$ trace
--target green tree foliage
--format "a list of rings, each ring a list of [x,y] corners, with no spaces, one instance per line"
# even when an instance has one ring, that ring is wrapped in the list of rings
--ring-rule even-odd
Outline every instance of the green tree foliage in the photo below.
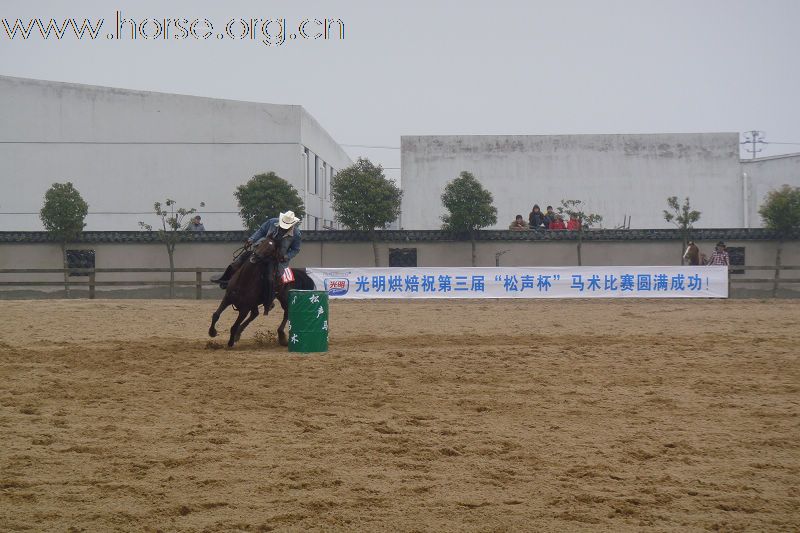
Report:
[[[457,233],[464,233],[469,235],[472,249],[472,266],[476,266],[476,251],[475,240],[476,232],[483,228],[497,223],[497,210],[493,205],[493,198],[492,193],[485,189],[474,175],[466,171],[462,171],[459,176],[447,184],[441,198],[443,205],[448,212],[442,216],[443,229]]]
[[[584,203],[580,200],[565,200],[561,199],[561,205],[557,209],[560,215],[579,220],[577,250],[577,257],[578,265],[582,266],[582,243],[585,233],[585,231],[601,223],[603,218],[601,215],[591,213],[586,211]]]
[[[44,204],[40,211],[40,218],[46,230],[52,234],[61,244],[63,266],[64,270],[65,297],[69,297],[68,271],[68,265],[66,253],[66,243],[79,237],[85,226],[84,220],[88,213],[88,205],[70,181],[66,183],[54,183],[46,193]]]
[[[154,202],[154,211],[160,220],[160,225],[154,228],[160,239],[165,245],[169,256],[170,272],[170,283],[169,288],[170,294],[170,298],[174,298],[175,292],[174,284],[175,280],[174,263],[174,251],[182,233],[192,216],[198,210],[195,208],[177,208],[175,200],[167,198],[163,205],[159,202]],[[141,228],[147,231],[154,231],[153,226],[140,221],[139,224]],[[201,202],[199,207],[204,207],[205,203]]]
[[[663,213],[665,221],[670,222],[676,225],[680,231],[682,237],[681,264],[685,264],[683,256],[688,245],[691,230],[694,222],[700,220],[701,212],[692,209],[690,203],[689,197],[686,197],[682,205],[679,204],[677,196],[673,196],[666,199],[670,210],[664,210]]]
[[[339,171],[334,177],[331,183],[332,203],[336,218],[341,224],[350,229],[369,232],[373,247],[375,266],[379,266],[376,229],[383,229],[400,216],[402,192],[394,181],[386,178],[380,165],[376,166],[366,158],[359,158],[354,164]]]
[[[266,219],[277,217],[282,212],[292,210],[299,219],[305,216],[304,204],[298,192],[293,186],[273,172],[256,174],[246,183],[237,187],[234,194],[240,210],[240,215],[246,228],[251,231],[255,231]]]
[[[765,201],[759,209],[760,214],[766,227],[775,231],[778,235],[779,240],[776,252],[776,267],[773,288],[773,297],[777,296],[778,282],[780,277],[781,257],[784,240],[793,232],[800,229],[800,187],[791,187],[785,184],[782,188],[770,191]]]

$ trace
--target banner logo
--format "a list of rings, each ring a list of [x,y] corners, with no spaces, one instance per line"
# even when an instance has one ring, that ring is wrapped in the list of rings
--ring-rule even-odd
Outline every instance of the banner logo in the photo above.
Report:
[[[349,280],[346,278],[326,278],[324,282],[325,289],[330,296],[341,296],[347,294],[349,287]]]

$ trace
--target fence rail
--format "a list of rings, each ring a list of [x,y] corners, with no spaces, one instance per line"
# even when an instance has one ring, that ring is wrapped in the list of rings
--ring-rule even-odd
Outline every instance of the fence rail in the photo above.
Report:
[[[70,279],[58,281],[0,281],[0,287],[53,287],[57,286],[76,287],[88,287],[90,300],[96,298],[96,287],[112,286],[127,287],[154,287],[165,286],[170,287],[195,286],[195,299],[202,300],[202,290],[204,286],[216,286],[214,282],[203,279],[203,273],[224,271],[226,267],[216,268],[212,267],[168,268],[131,267],[125,268],[28,268],[0,269],[0,274],[59,274],[63,275],[66,271],[68,275],[82,274],[88,276],[88,280],[74,280]],[[177,280],[173,281],[155,280],[144,281],[140,280],[127,280],[97,281],[97,274],[116,273],[171,273],[195,273],[195,280]]]
[[[69,274],[85,274],[88,280],[46,281],[26,280],[0,281],[0,287],[52,287],[65,286],[78,288],[88,287],[90,300],[96,298],[96,287],[161,287],[165,286],[180,287],[195,287],[195,299],[202,299],[203,287],[215,286],[215,283],[203,278],[204,273],[224,271],[225,267],[195,267],[170,269],[166,268],[130,267],[126,268],[22,268],[0,269],[0,275],[7,274],[64,274],[65,270]],[[729,285],[763,284],[784,285],[800,283],[800,278],[783,278],[779,275],[767,278],[762,277],[756,278],[741,277],[741,271],[800,271],[800,265],[789,265],[777,267],[773,265],[730,265]],[[98,274],[139,273],[195,273],[195,280],[164,280],[111,280],[105,281],[96,279]]]

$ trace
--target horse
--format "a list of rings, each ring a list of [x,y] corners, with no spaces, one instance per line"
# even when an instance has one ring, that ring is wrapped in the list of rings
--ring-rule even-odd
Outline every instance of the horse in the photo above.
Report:
[[[280,241],[272,237],[267,237],[256,245],[253,251],[246,250],[247,255],[238,269],[232,276],[222,300],[216,311],[212,315],[212,320],[208,333],[212,338],[217,336],[216,324],[226,307],[232,306],[240,313],[231,328],[228,347],[232,347],[240,338],[243,331],[259,314],[259,307],[264,301],[263,296],[266,288],[268,302],[272,302],[277,292],[277,297],[284,311],[284,315],[278,330],[279,343],[283,346],[288,346],[288,339],[285,332],[285,327],[288,320],[288,291],[292,289],[311,290],[315,289],[315,284],[303,268],[293,268],[294,281],[281,284],[278,278],[279,267]],[[265,306],[264,315],[268,315],[271,309]]]

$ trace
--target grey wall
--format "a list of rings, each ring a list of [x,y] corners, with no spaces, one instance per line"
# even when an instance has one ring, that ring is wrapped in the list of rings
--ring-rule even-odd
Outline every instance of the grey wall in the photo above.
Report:
[[[94,211],[150,212],[154,202],[171,196],[182,206],[198,207],[201,200],[207,204],[203,211],[237,212],[236,202],[232,195],[235,187],[259,172],[273,171],[294,185],[308,201],[308,213],[321,218],[330,210],[329,200],[307,194],[303,152],[304,147],[339,169],[351,162],[346,154],[301,106],[264,104],[34,80],[0,76],[0,162],[1,211],[39,212],[45,192],[53,182],[72,181]],[[136,230],[138,221],[155,222],[153,215],[99,215],[87,217],[87,230]],[[0,215],[0,230],[41,230],[37,214],[24,216]],[[235,229],[243,227],[237,214],[210,213],[203,216],[207,229]]]
[[[404,136],[401,140],[403,202],[402,225],[403,229],[438,229],[443,211],[440,198],[446,184],[465,170],[473,173],[493,195],[498,214],[497,228],[506,228],[516,214],[528,215],[535,202],[543,209],[549,204],[557,207],[562,199],[579,199],[585,202],[588,211],[602,215],[604,228],[621,226],[626,215],[631,216],[632,228],[668,228],[662,214],[669,196],[690,197],[692,206],[703,213],[698,228],[741,227],[760,227],[760,219],[753,215],[764,192],[780,181],[800,186],[800,156],[742,166],[739,160],[739,137],[737,133],[698,133],[692,134],[509,136]],[[745,211],[743,168],[748,168],[754,194]]]

